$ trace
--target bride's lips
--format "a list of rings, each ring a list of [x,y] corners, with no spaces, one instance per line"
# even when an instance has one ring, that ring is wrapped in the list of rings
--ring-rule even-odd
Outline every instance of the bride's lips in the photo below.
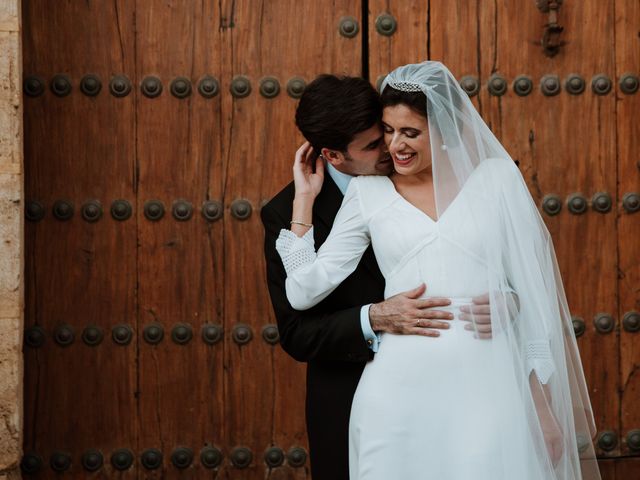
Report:
[[[393,159],[396,164],[400,166],[406,166],[410,164],[414,159],[416,157],[416,153],[414,152],[410,152],[412,153],[400,154],[393,154]]]

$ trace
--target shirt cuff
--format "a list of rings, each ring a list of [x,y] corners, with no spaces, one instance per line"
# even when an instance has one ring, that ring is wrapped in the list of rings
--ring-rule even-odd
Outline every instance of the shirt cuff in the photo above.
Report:
[[[555,366],[553,360],[548,340],[533,340],[528,343],[527,350],[528,372],[535,370],[538,379],[542,384],[546,384],[555,370]]]
[[[297,269],[314,261],[316,257],[314,244],[313,227],[300,238],[290,230],[282,229],[276,241],[276,248],[283,262],[283,265],[287,274],[288,275]]]
[[[364,338],[367,343],[368,347],[374,352],[378,352],[379,345],[380,341],[380,337],[374,332],[370,324],[369,311],[371,304],[362,307],[360,314],[361,327]]]

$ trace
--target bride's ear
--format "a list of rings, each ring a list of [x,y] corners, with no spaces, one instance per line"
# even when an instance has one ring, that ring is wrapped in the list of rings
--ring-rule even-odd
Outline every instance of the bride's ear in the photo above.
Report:
[[[335,150],[331,150],[327,148],[322,148],[321,152],[321,156],[328,162],[332,165],[335,166],[342,164],[345,160],[344,155],[340,152]]]

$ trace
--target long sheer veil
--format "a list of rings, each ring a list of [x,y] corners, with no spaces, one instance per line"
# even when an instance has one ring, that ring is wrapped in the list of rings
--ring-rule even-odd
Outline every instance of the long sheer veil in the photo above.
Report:
[[[521,175],[510,156],[485,123],[450,71],[440,62],[429,61],[402,66],[390,73],[382,82],[381,91],[388,87],[403,91],[424,93],[426,97],[437,213],[440,218],[454,200],[471,211],[476,230],[481,232],[481,252],[460,252],[478,257],[486,266],[491,308],[492,338],[477,341],[491,342],[492,360],[486,367],[496,371],[495,384],[486,386],[504,394],[500,399],[506,422],[513,418],[524,418],[518,435],[514,435],[514,425],[495,425],[498,432],[506,432],[500,438],[501,450],[496,461],[501,462],[505,479],[537,478],[567,480],[597,480],[600,476],[592,442],[596,429],[572,324],[551,238]],[[561,433],[556,443],[560,445],[560,454],[553,454],[549,447],[549,425],[555,421]],[[455,243],[454,227],[441,225],[439,234]],[[472,176],[481,176],[481,181],[470,182],[472,191],[458,197]],[[527,451],[531,455],[517,456],[517,451]],[[482,442],[483,438],[472,438],[465,441]],[[526,471],[537,472],[539,476],[527,476]],[[471,413],[474,399],[468,399]],[[509,391],[507,384],[517,385]]]

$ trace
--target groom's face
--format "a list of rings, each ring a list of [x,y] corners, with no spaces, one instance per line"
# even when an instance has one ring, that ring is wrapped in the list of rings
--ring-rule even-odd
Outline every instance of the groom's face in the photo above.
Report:
[[[389,175],[394,167],[390,157],[384,150],[383,132],[381,126],[377,124],[370,128],[360,132],[355,135],[352,141],[348,144],[346,152],[331,152],[327,157],[334,167],[344,173],[355,176],[360,175]]]

